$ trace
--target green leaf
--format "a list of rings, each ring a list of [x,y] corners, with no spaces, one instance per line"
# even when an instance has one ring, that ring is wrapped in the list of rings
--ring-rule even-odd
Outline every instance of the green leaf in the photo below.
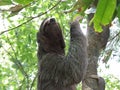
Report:
[[[120,22],[120,5],[119,3],[117,10],[117,15],[119,19]]]
[[[28,4],[34,0],[13,0],[16,2],[20,4],[24,4],[24,5]]]
[[[107,5],[104,11],[104,15],[103,15],[101,23],[104,25],[106,25],[110,23],[114,12],[115,10],[116,4],[116,0],[110,0],[112,1],[108,0],[107,1],[106,5]]]
[[[110,23],[114,12],[115,10],[116,4],[116,0],[99,0],[97,7],[96,12],[94,16],[92,21],[93,21],[95,29],[99,29],[95,31],[101,32],[102,27],[100,26],[102,25],[106,25]]]
[[[0,5],[11,5],[12,3],[12,1],[10,0],[0,0]]]
[[[2,44],[2,41],[0,41],[0,49],[3,45]]]
[[[94,27],[95,31],[100,33],[101,32],[103,31],[101,25],[98,23],[94,23]]]

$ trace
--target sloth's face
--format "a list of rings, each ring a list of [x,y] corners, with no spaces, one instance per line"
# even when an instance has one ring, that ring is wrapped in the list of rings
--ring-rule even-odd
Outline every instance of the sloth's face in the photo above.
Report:
[[[56,22],[55,18],[49,18],[47,19],[46,19],[42,22],[40,30],[41,34],[42,32],[44,36],[50,39],[59,39],[59,36],[62,34],[61,29],[58,22]]]
[[[40,37],[40,43],[42,47],[43,47],[45,51],[49,51],[56,52],[59,50],[64,49],[65,45],[61,29],[59,23],[53,18],[47,18],[49,19],[45,19],[42,23],[40,27],[39,34],[40,34],[39,39]]]

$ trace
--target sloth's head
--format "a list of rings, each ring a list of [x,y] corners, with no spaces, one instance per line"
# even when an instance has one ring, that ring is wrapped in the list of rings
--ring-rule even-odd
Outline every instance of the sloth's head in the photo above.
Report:
[[[44,20],[43,21],[41,24],[39,32],[40,34],[40,38],[39,36],[40,40],[40,43],[45,51],[48,52],[54,52],[54,53],[58,52],[62,50],[64,50],[65,46],[65,45],[61,29],[59,23],[54,19],[56,18],[48,18]]]

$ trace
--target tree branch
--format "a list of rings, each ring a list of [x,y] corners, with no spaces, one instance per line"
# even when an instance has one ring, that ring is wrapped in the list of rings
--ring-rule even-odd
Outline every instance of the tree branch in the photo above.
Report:
[[[110,41],[114,40],[114,39],[120,35],[120,33],[119,31],[116,35],[109,40]]]
[[[17,26],[4,31],[0,32],[0,35],[4,34],[4,33],[15,29],[22,26],[23,25],[29,22],[34,19],[39,17],[49,12],[56,7],[57,7],[57,5],[63,0],[59,0],[55,5],[46,11],[42,13],[39,13],[38,15],[31,18],[21,24]]]

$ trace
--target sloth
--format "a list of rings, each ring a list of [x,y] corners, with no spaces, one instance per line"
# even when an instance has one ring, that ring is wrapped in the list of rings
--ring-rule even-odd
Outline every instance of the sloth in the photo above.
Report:
[[[38,61],[38,77],[37,86],[37,90],[76,90],[76,85],[83,80],[84,76],[86,72],[88,60],[87,59],[87,42],[86,38],[82,32],[79,24],[79,20],[74,20],[70,25],[70,44],[67,55],[65,55],[65,44],[63,36],[62,31],[59,24],[56,20],[55,18],[48,18],[44,19],[37,34],[38,52],[37,51]]]

